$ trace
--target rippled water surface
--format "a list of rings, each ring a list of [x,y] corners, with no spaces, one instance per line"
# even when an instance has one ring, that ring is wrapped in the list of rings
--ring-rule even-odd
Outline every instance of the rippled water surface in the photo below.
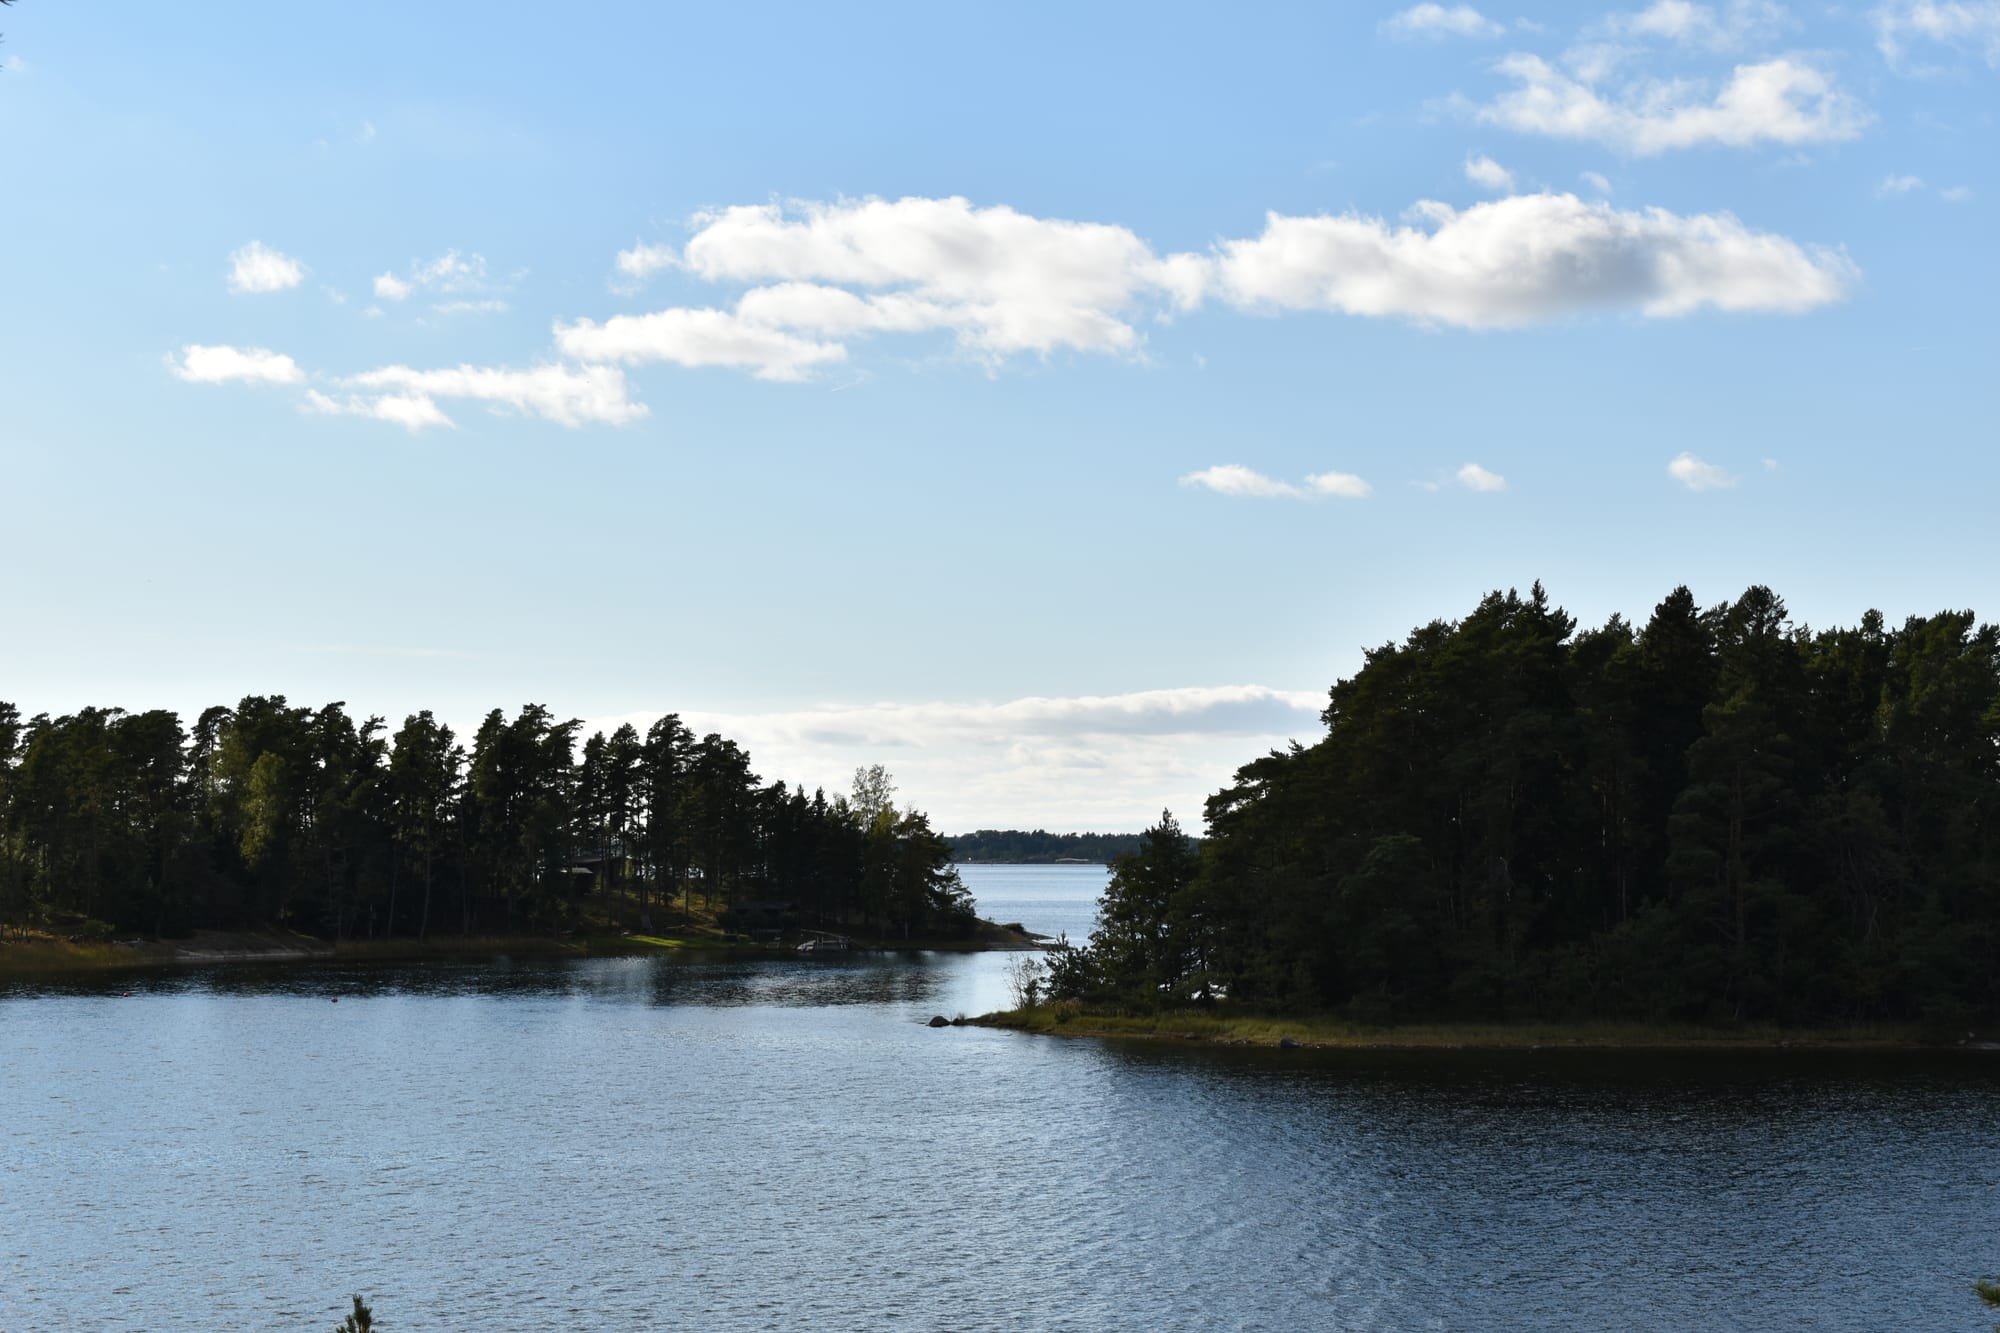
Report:
[[[1006,954],[751,961],[683,957],[473,965],[204,970],[0,993],[0,1330],[313,1330],[331,1328],[350,1290],[368,1293],[387,1332],[697,1328],[1963,1329],[1984,1327],[1969,1281],[2000,1270],[2000,1065],[1977,1057],[1660,1059],[1561,1055],[1358,1057],[1051,1039],[921,1026],[932,1013],[990,1009],[1004,1000]],[[984,913],[1080,937],[1104,873],[1097,868],[969,867]]]

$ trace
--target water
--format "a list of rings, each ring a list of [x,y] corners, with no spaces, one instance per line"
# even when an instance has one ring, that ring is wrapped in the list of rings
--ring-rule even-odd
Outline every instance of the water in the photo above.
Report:
[[[1337,1056],[1039,1038],[920,1025],[931,1013],[988,1008],[1004,999],[1007,954],[742,962],[682,958],[144,974],[124,999],[102,978],[0,997],[0,1330],[325,1330],[354,1290],[369,1295],[388,1333],[511,1328],[1394,1329],[1966,1329],[1986,1326],[1967,1284],[2000,1269],[2000,1065],[1974,1057],[1667,1059],[1536,1055]],[[967,867],[988,914],[1081,935],[1101,869]]]

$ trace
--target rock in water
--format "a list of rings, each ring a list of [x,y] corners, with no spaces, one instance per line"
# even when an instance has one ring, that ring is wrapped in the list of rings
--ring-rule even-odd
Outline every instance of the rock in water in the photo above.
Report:
[[[949,1020],[941,1015],[933,1015],[928,1021],[927,1026],[933,1028],[940,1028],[950,1026]]]
[[[1289,1036],[1282,1036],[1278,1044],[1280,1049],[1297,1049],[1301,1046],[1297,1040]]]

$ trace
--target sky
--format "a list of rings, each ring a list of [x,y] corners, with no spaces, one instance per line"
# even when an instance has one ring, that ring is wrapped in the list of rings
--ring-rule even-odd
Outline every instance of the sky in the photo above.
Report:
[[[1131,830],[1171,807],[1187,826],[1242,762],[1320,733],[1325,692],[1373,647],[1537,578],[1584,625],[1644,616],[1678,583],[1709,605],[1768,583],[1803,625],[1996,606],[1999,0],[1528,6],[826,5],[75,5],[25,0],[0,18],[0,694],[31,714],[97,705],[182,711],[265,692],[390,719],[427,707],[466,732],[490,709],[536,702],[598,728],[674,713],[745,743],[761,776],[842,791],[856,766],[881,762],[937,826]]]

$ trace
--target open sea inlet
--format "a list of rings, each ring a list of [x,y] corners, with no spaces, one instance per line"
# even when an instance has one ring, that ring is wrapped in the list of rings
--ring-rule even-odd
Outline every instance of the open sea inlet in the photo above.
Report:
[[[698,957],[219,969],[100,976],[0,990],[0,1330],[328,1330],[359,1291],[389,1333],[454,1330],[745,1329],[1971,1329],[1985,1326],[1969,1282],[2000,1271],[2000,1061],[1972,1055],[1317,1054],[1047,1038],[922,1026],[929,1016],[994,1008],[1006,1001],[1007,954],[858,955],[830,960]],[[1084,934],[1105,872],[1096,867],[967,867],[984,916]]]

